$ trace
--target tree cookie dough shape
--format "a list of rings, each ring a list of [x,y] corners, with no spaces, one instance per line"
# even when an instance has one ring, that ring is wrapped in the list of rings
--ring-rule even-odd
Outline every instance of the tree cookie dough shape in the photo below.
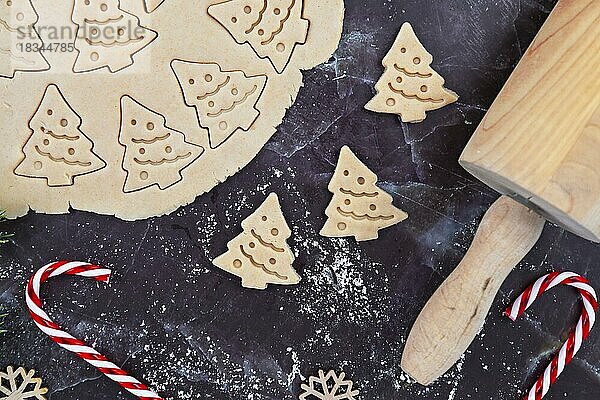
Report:
[[[265,290],[268,284],[291,285],[299,283],[300,278],[292,267],[295,258],[286,241],[292,234],[282,213],[277,195],[272,193],[256,211],[242,222],[243,232],[238,236],[228,243],[228,251],[214,260],[214,265],[230,273],[242,278],[242,287]]]
[[[34,378],[35,372],[34,370],[27,371],[22,367],[15,369],[9,365],[6,372],[0,371],[0,398],[10,400],[47,400],[43,395],[47,393],[48,389],[42,387],[42,380],[39,378]]]
[[[151,13],[155,11],[165,0],[144,0],[144,3],[145,9],[147,13]]]
[[[385,72],[376,85],[377,94],[364,108],[376,112],[398,114],[405,123],[414,123],[423,121],[426,117],[425,112],[441,108],[458,100],[458,95],[444,87],[444,80],[430,65],[434,59],[421,44],[409,23],[404,23],[392,48],[383,61]]]
[[[45,71],[51,68],[45,58],[39,50],[44,44],[35,28],[38,19],[38,15],[30,0],[2,0],[0,3],[0,77],[5,78],[13,78],[16,71],[26,72]]]
[[[119,135],[119,143],[126,147],[122,165],[127,174],[123,190],[126,193],[137,191],[156,185],[162,190],[169,188],[182,180],[182,170],[186,168],[200,157],[204,151],[204,147],[187,142],[183,133],[167,127],[165,117],[147,108],[129,96],[123,96],[121,100],[121,127]]]
[[[70,186],[74,184],[74,177],[92,173],[105,167],[106,163],[93,152],[93,143],[80,129],[83,120],[71,107],[63,96],[58,87],[54,85],[49,85],[46,90],[39,106],[29,122],[29,127],[32,132],[22,150],[25,157],[14,170],[15,175],[33,178],[45,178],[49,187]]]
[[[173,60],[171,66],[178,80],[187,106],[196,108],[198,119],[200,126],[209,130],[210,144],[211,148],[216,148],[227,140],[239,129],[248,131],[260,114],[256,105],[266,85],[267,77],[263,75],[255,76],[248,76],[242,71],[223,71],[217,63],[198,63],[179,60]]]
[[[341,151],[336,169],[328,187],[329,191],[333,193],[333,198],[325,212],[329,218],[320,233],[324,237],[341,237],[354,236],[358,242],[378,239],[378,230],[394,225],[408,218],[408,214],[392,205],[392,196],[376,186],[378,177],[365,166],[353,153],[348,146],[344,146]]]
[[[78,55],[72,70],[77,73],[91,71],[107,67],[113,73],[117,72],[132,65],[134,61],[133,56],[154,41],[158,35],[156,32],[141,26],[138,17],[121,9],[119,0],[75,0],[72,15],[73,22],[78,25],[78,30],[75,45]]]
[[[335,371],[329,371],[326,375],[323,370],[319,370],[318,377],[310,377],[308,385],[304,384],[300,385],[303,391],[298,400],[356,400],[359,394],[358,390],[353,389],[353,381],[345,379],[345,373],[343,372],[338,376]]]
[[[213,5],[208,8],[208,13],[220,23],[227,30],[239,44],[249,43],[260,58],[268,58],[278,73],[282,73],[288,64],[297,45],[306,43],[310,21],[303,18],[303,0],[230,0]]]

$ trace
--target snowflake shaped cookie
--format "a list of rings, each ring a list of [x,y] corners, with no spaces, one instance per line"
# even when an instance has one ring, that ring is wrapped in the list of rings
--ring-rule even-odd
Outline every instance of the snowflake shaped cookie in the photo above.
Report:
[[[35,371],[31,369],[28,373],[24,368],[21,367],[15,370],[13,367],[9,366],[6,372],[0,371],[0,400],[24,400],[28,399],[47,400],[43,395],[47,393],[47,389],[41,387],[43,381],[39,378],[34,378]]]
[[[316,399],[323,400],[357,400],[356,396],[358,396],[359,392],[358,390],[353,390],[353,382],[349,380],[344,380],[345,376],[343,372],[338,376],[335,371],[329,371],[326,375],[323,370],[319,370],[319,377],[310,377],[308,385],[304,384],[300,385],[304,392],[299,398],[301,400],[312,400]]]

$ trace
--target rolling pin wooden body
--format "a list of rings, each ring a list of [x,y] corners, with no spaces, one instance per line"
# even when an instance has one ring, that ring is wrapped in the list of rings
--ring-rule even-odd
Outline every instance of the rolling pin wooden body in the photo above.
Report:
[[[586,239],[600,243],[600,0],[561,0],[527,51],[467,145],[459,161],[466,170],[499,192],[516,198],[543,215],[549,220]]]
[[[434,294],[418,318],[409,336],[402,359],[402,369],[423,385],[431,384],[453,365],[468,347],[482,326],[496,294],[507,275],[521,261],[538,239],[544,220],[532,211],[591,241],[600,241],[600,0],[560,0],[479,126],[461,156],[460,164],[475,176],[504,195],[485,215],[471,247],[458,267]]]

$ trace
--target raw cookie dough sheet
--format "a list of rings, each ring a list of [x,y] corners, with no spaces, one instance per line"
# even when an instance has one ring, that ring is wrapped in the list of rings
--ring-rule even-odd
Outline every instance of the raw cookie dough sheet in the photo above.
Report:
[[[260,0],[200,1],[170,0],[146,3],[141,0],[75,0],[60,2],[48,0],[15,0],[0,5],[0,16],[6,23],[0,31],[0,56],[3,66],[0,70],[0,135],[4,142],[0,159],[0,179],[7,189],[0,194],[0,201],[10,217],[22,216],[30,209],[46,213],[67,213],[70,207],[135,220],[169,213],[219,184],[250,162],[275,132],[302,85],[301,70],[312,68],[328,59],[340,41],[344,8],[343,1],[294,0],[270,2]]]

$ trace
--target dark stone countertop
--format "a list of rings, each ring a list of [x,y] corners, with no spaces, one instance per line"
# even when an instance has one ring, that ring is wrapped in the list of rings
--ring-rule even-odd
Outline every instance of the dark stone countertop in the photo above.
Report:
[[[1,368],[11,364],[35,368],[50,389],[49,400],[108,400],[132,398],[85,363],[52,344],[33,324],[25,309],[23,293],[28,276],[46,262],[58,259],[89,260],[114,269],[114,278],[109,286],[74,278],[58,279],[43,289],[48,313],[76,337],[81,337],[161,393],[166,399],[297,400],[301,378],[315,374],[319,368],[344,370],[361,391],[360,399],[400,400],[433,399],[453,400],[472,399],[516,400],[534,382],[577,320],[580,304],[574,291],[558,288],[539,301],[521,322],[513,324],[500,313],[528,283],[556,267],[584,274],[600,289],[600,247],[548,224],[538,245],[505,282],[484,328],[458,366],[428,389],[411,382],[398,365],[409,329],[428,298],[461,259],[473,237],[479,219],[497,195],[460,168],[457,162],[460,152],[552,8],[553,0],[368,0],[348,0],[345,27],[341,46],[330,62],[305,73],[305,86],[277,134],[250,165],[197,201],[171,215],[132,223],[82,212],[58,216],[32,214],[1,226],[16,236],[0,249],[0,304],[9,314],[4,325],[10,332],[0,337]],[[362,109],[373,93],[373,85],[382,73],[381,62],[403,22],[408,20],[434,58],[434,66],[461,97],[458,103],[430,113],[424,124],[401,124],[396,116],[373,114]],[[238,279],[212,266],[210,260],[225,251],[227,242],[241,231],[239,224],[272,190],[278,193],[293,234],[290,244],[298,255],[295,266],[304,281],[296,287],[272,287],[263,292],[242,289]],[[381,232],[380,240],[358,244],[351,239],[329,239],[318,236],[331,195],[326,189],[340,148],[347,143],[380,178],[381,186],[393,194],[395,204],[408,212],[411,219]],[[547,398],[576,400],[600,398],[600,332],[595,331]]]

